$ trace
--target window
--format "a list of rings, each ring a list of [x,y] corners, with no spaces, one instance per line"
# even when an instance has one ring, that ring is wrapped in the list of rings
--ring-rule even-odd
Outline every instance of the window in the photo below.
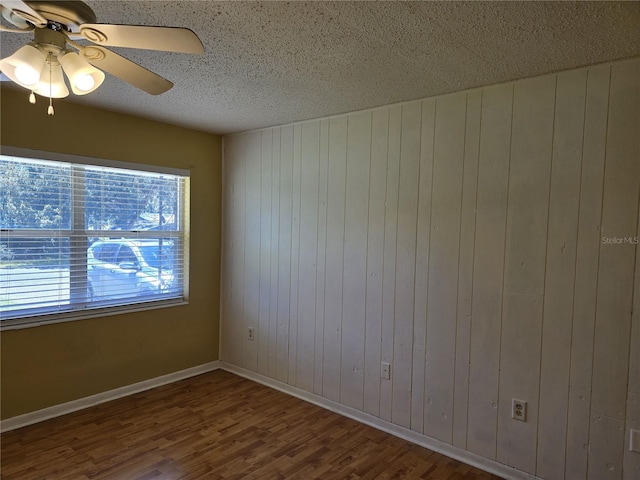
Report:
[[[125,168],[97,160],[64,157],[64,161],[51,160],[51,154],[39,154],[40,158],[5,155],[8,149],[4,147],[0,159],[0,328],[78,318],[181,303],[186,300],[186,265],[188,213],[188,173],[171,169],[147,170],[151,167],[125,164]]]

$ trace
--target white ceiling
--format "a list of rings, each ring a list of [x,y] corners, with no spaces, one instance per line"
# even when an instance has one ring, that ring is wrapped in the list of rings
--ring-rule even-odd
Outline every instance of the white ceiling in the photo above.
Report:
[[[85,97],[69,97],[68,100],[216,133],[234,132],[357,110],[527,77],[596,63],[640,55],[640,2],[365,2],[143,1],[86,1],[96,13],[98,22],[191,27],[200,37],[206,50],[203,56],[117,48],[113,50],[176,83],[172,90],[159,96],[151,96],[109,75],[100,89]],[[30,39],[30,35],[1,33],[1,55],[5,58]]]

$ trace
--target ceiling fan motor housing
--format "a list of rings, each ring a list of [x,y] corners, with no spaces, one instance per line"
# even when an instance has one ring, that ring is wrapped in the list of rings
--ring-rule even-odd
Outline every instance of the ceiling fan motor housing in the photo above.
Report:
[[[77,31],[80,25],[84,23],[95,23],[97,20],[95,13],[88,5],[81,1],[26,1],[27,4],[46,19],[63,25],[67,31]]]
[[[66,48],[66,38],[65,34],[58,30],[49,28],[44,28],[42,29],[35,29],[34,34],[34,43],[46,52],[55,55]]]

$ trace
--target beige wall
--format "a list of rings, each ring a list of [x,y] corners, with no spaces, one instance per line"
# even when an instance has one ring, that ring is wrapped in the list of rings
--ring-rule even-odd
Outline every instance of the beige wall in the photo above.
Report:
[[[547,479],[640,479],[640,454],[628,452],[629,429],[640,428],[640,260],[632,237],[638,236],[640,176],[640,60],[636,59],[345,115],[225,137],[222,360],[313,393],[483,457]],[[511,420],[511,398],[528,401],[528,422]],[[391,362],[391,380],[380,379],[381,362]],[[602,242],[602,237],[632,238],[629,243]],[[247,327],[256,327],[256,341],[247,340]]]
[[[3,88],[1,92],[1,145],[188,169],[191,173],[190,305],[3,332],[1,336],[1,415],[4,419],[205,363],[218,360],[221,173],[221,140],[218,136],[70,103],[63,100],[55,101],[55,117],[47,117],[45,101],[39,96],[37,106],[29,105],[26,92]]]

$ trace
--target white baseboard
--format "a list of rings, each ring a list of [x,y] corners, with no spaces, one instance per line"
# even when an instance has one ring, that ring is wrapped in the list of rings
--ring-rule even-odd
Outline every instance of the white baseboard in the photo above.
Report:
[[[225,362],[215,361],[208,363],[86,397],[0,421],[0,432],[9,431],[96,405],[218,369],[222,369],[283,392],[393,435],[509,480],[542,480],[534,476],[478,455],[463,449],[426,436],[383,420],[379,418],[317,395]]]
[[[0,432],[9,431],[76,411],[160,386],[219,369],[220,361],[211,362],[143,381],[61,404],[0,421]]]
[[[456,446],[448,444],[386,421],[361,411],[343,405],[315,394],[297,388],[273,379],[225,362],[221,362],[220,367],[222,369],[283,392],[370,426],[390,434],[480,469],[509,480],[542,480],[537,477],[473,453]]]

